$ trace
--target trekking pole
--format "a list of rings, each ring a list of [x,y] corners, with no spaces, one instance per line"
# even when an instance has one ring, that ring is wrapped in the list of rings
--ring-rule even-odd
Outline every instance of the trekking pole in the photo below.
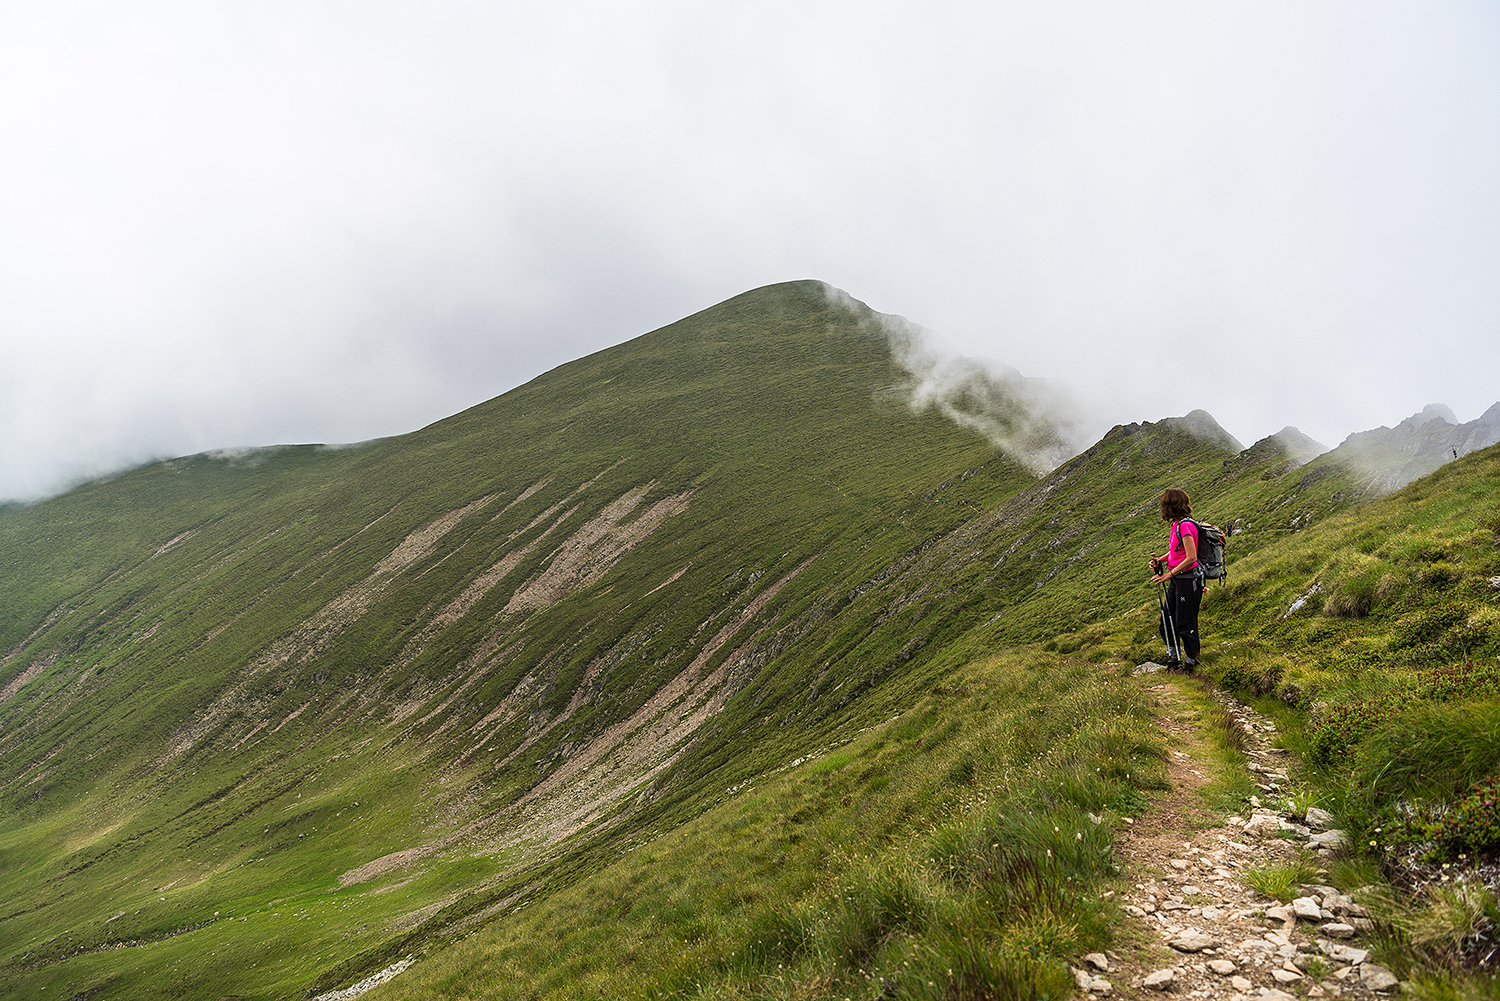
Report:
[[[1169,663],[1173,659],[1181,660],[1176,648],[1176,638],[1175,631],[1171,617],[1167,607],[1165,585],[1157,581],[1161,628],[1161,633],[1166,644]]]

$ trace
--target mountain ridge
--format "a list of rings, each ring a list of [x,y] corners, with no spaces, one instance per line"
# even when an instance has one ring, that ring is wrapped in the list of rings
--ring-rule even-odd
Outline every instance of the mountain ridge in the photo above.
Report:
[[[1244,449],[1204,412],[1118,427],[1041,477],[929,400],[915,406],[885,318],[818,282],[762,287],[541,376],[514,391],[402,437],[335,449],[307,446],[195,456],[151,465],[0,517],[0,594],[10,611],[0,628],[0,849],[7,914],[0,914],[0,982],[14,996],[75,980],[105,996],[137,996],[162,968],[140,944],[184,941],[163,952],[197,970],[194,990],[238,990],[249,957],[216,972],[201,954],[237,948],[232,920],[268,921],[285,899],[320,918],[258,939],[256,997],[334,989],[570,885],[816,751],[882,726],[978,650],[1029,644],[1107,657],[1102,639],[1123,628],[1150,644],[1142,554],[1160,541],[1154,501],[1164,484],[1187,486],[1205,517],[1225,524],[1236,558],[1251,558],[1353,507],[1364,495],[1355,474],[1328,454],[1300,464],[1307,444],[1282,432]],[[1028,398],[1003,379],[963,403],[1044,440],[1064,440],[1047,415],[1014,422]]]

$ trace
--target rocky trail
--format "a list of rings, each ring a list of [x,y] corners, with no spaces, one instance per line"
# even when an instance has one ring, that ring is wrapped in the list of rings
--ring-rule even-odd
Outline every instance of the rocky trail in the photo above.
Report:
[[[1157,699],[1170,742],[1169,771],[1172,786],[1116,840],[1124,886],[1119,895],[1125,922],[1116,952],[1081,956],[1073,972],[1081,993],[1148,998],[1163,995],[1229,1001],[1292,1001],[1299,998],[1340,998],[1370,1001],[1399,992],[1396,976],[1371,958],[1365,938],[1372,927],[1357,891],[1348,896],[1331,887],[1312,883],[1298,885],[1289,904],[1263,895],[1246,882],[1247,871],[1308,862],[1316,873],[1343,840],[1343,832],[1327,829],[1333,818],[1315,807],[1294,815],[1288,808],[1289,752],[1272,746],[1276,725],[1249,707],[1214,692],[1207,695],[1223,705],[1259,791],[1246,814],[1211,814],[1198,792],[1209,783],[1212,764],[1188,686],[1201,684],[1193,679],[1159,674],[1157,664],[1136,669]]]

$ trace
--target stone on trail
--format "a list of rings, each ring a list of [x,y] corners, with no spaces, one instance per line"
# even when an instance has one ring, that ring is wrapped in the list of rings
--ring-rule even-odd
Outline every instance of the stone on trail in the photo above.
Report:
[[[1267,988],[1262,988],[1259,996],[1262,1001],[1298,1001],[1295,995],[1277,989]]]
[[[1317,921],[1322,919],[1322,911],[1318,901],[1310,897],[1298,897],[1292,903],[1292,907],[1297,917],[1311,921]]]
[[[1265,909],[1267,917],[1283,921],[1288,928],[1295,924],[1296,916],[1294,909],[1289,905],[1280,905]]]
[[[1102,953],[1097,952],[1084,955],[1082,960],[1102,972],[1108,972],[1109,968],[1109,959]]]
[[[1112,985],[1108,981],[1092,976],[1088,971],[1078,968],[1072,968],[1076,985],[1082,991],[1107,994],[1112,992]]]
[[[1303,979],[1303,975],[1299,972],[1294,971],[1281,968],[1272,969],[1272,975],[1279,983],[1293,983]]]
[[[1320,830],[1325,830],[1330,826],[1334,819],[1332,814],[1318,807],[1309,807],[1305,815],[1306,822],[1309,827]]]
[[[1273,814],[1257,814],[1248,819],[1243,829],[1244,833],[1260,836],[1278,831],[1280,822],[1278,817]]]
[[[1204,949],[1213,947],[1217,944],[1216,940],[1201,933],[1190,930],[1180,937],[1167,941],[1169,946],[1182,952],[1197,953]]]
[[[1211,971],[1222,976],[1226,976],[1235,973],[1237,969],[1234,963],[1229,960],[1211,960],[1207,965]]]
[[[1175,970],[1171,968],[1165,968],[1149,974],[1144,981],[1144,985],[1148,988],[1160,991],[1166,990],[1175,978]]]
[[[1317,942],[1318,949],[1332,959],[1338,962],[1347,963],[1354,966],[1363,965],[1368,959],[1370,953],[1366,950],[1339,944],[1320,938]]]
[[[1318,847],[1335,848],[1343,846],[1348,838],[1343,830],[1333,829],[1310,836],[1310,845]]]
[[[1337,897],[1340,893],[1336,888],[1317,884],[1300,884],[1300,890],[1302,895],[1321,899],[1325,899],[1331,896]]]
[[[1338,922],[1329,922],[1319,926],[1319,931],[1326,935],[1335,938],[1342,938],[1346,939],[1351,938],[1355,935],[1356,929],[1351,925]]]
[[[1235,976],[1231,978],[1230,983],[1234,989],[1243,993],[1249,991],[1253,985],[1251,981],[1242,976]]]
[[[1397,986],[1399,982],[1396,976],[1387,968],[1378,964],[1366,963],[1360,969],[1361,983],[1370,990],[1379,991],[1385,991]]]

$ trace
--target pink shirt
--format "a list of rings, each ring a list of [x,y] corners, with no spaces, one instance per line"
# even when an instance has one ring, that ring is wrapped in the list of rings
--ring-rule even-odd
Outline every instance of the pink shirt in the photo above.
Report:
[[[1175,570],[1186,559],[1186,550],[1182,537],[1184,533],[1192,537],[1197,545],[1201,545],[1197,527],[1191,520],[1182,520],[1173,525],[1169,535],[1169,547],[1167,558],[1169,570]],[[1197,564],[1196,559],[1191,563],[1187,564],[1187,569]]]

